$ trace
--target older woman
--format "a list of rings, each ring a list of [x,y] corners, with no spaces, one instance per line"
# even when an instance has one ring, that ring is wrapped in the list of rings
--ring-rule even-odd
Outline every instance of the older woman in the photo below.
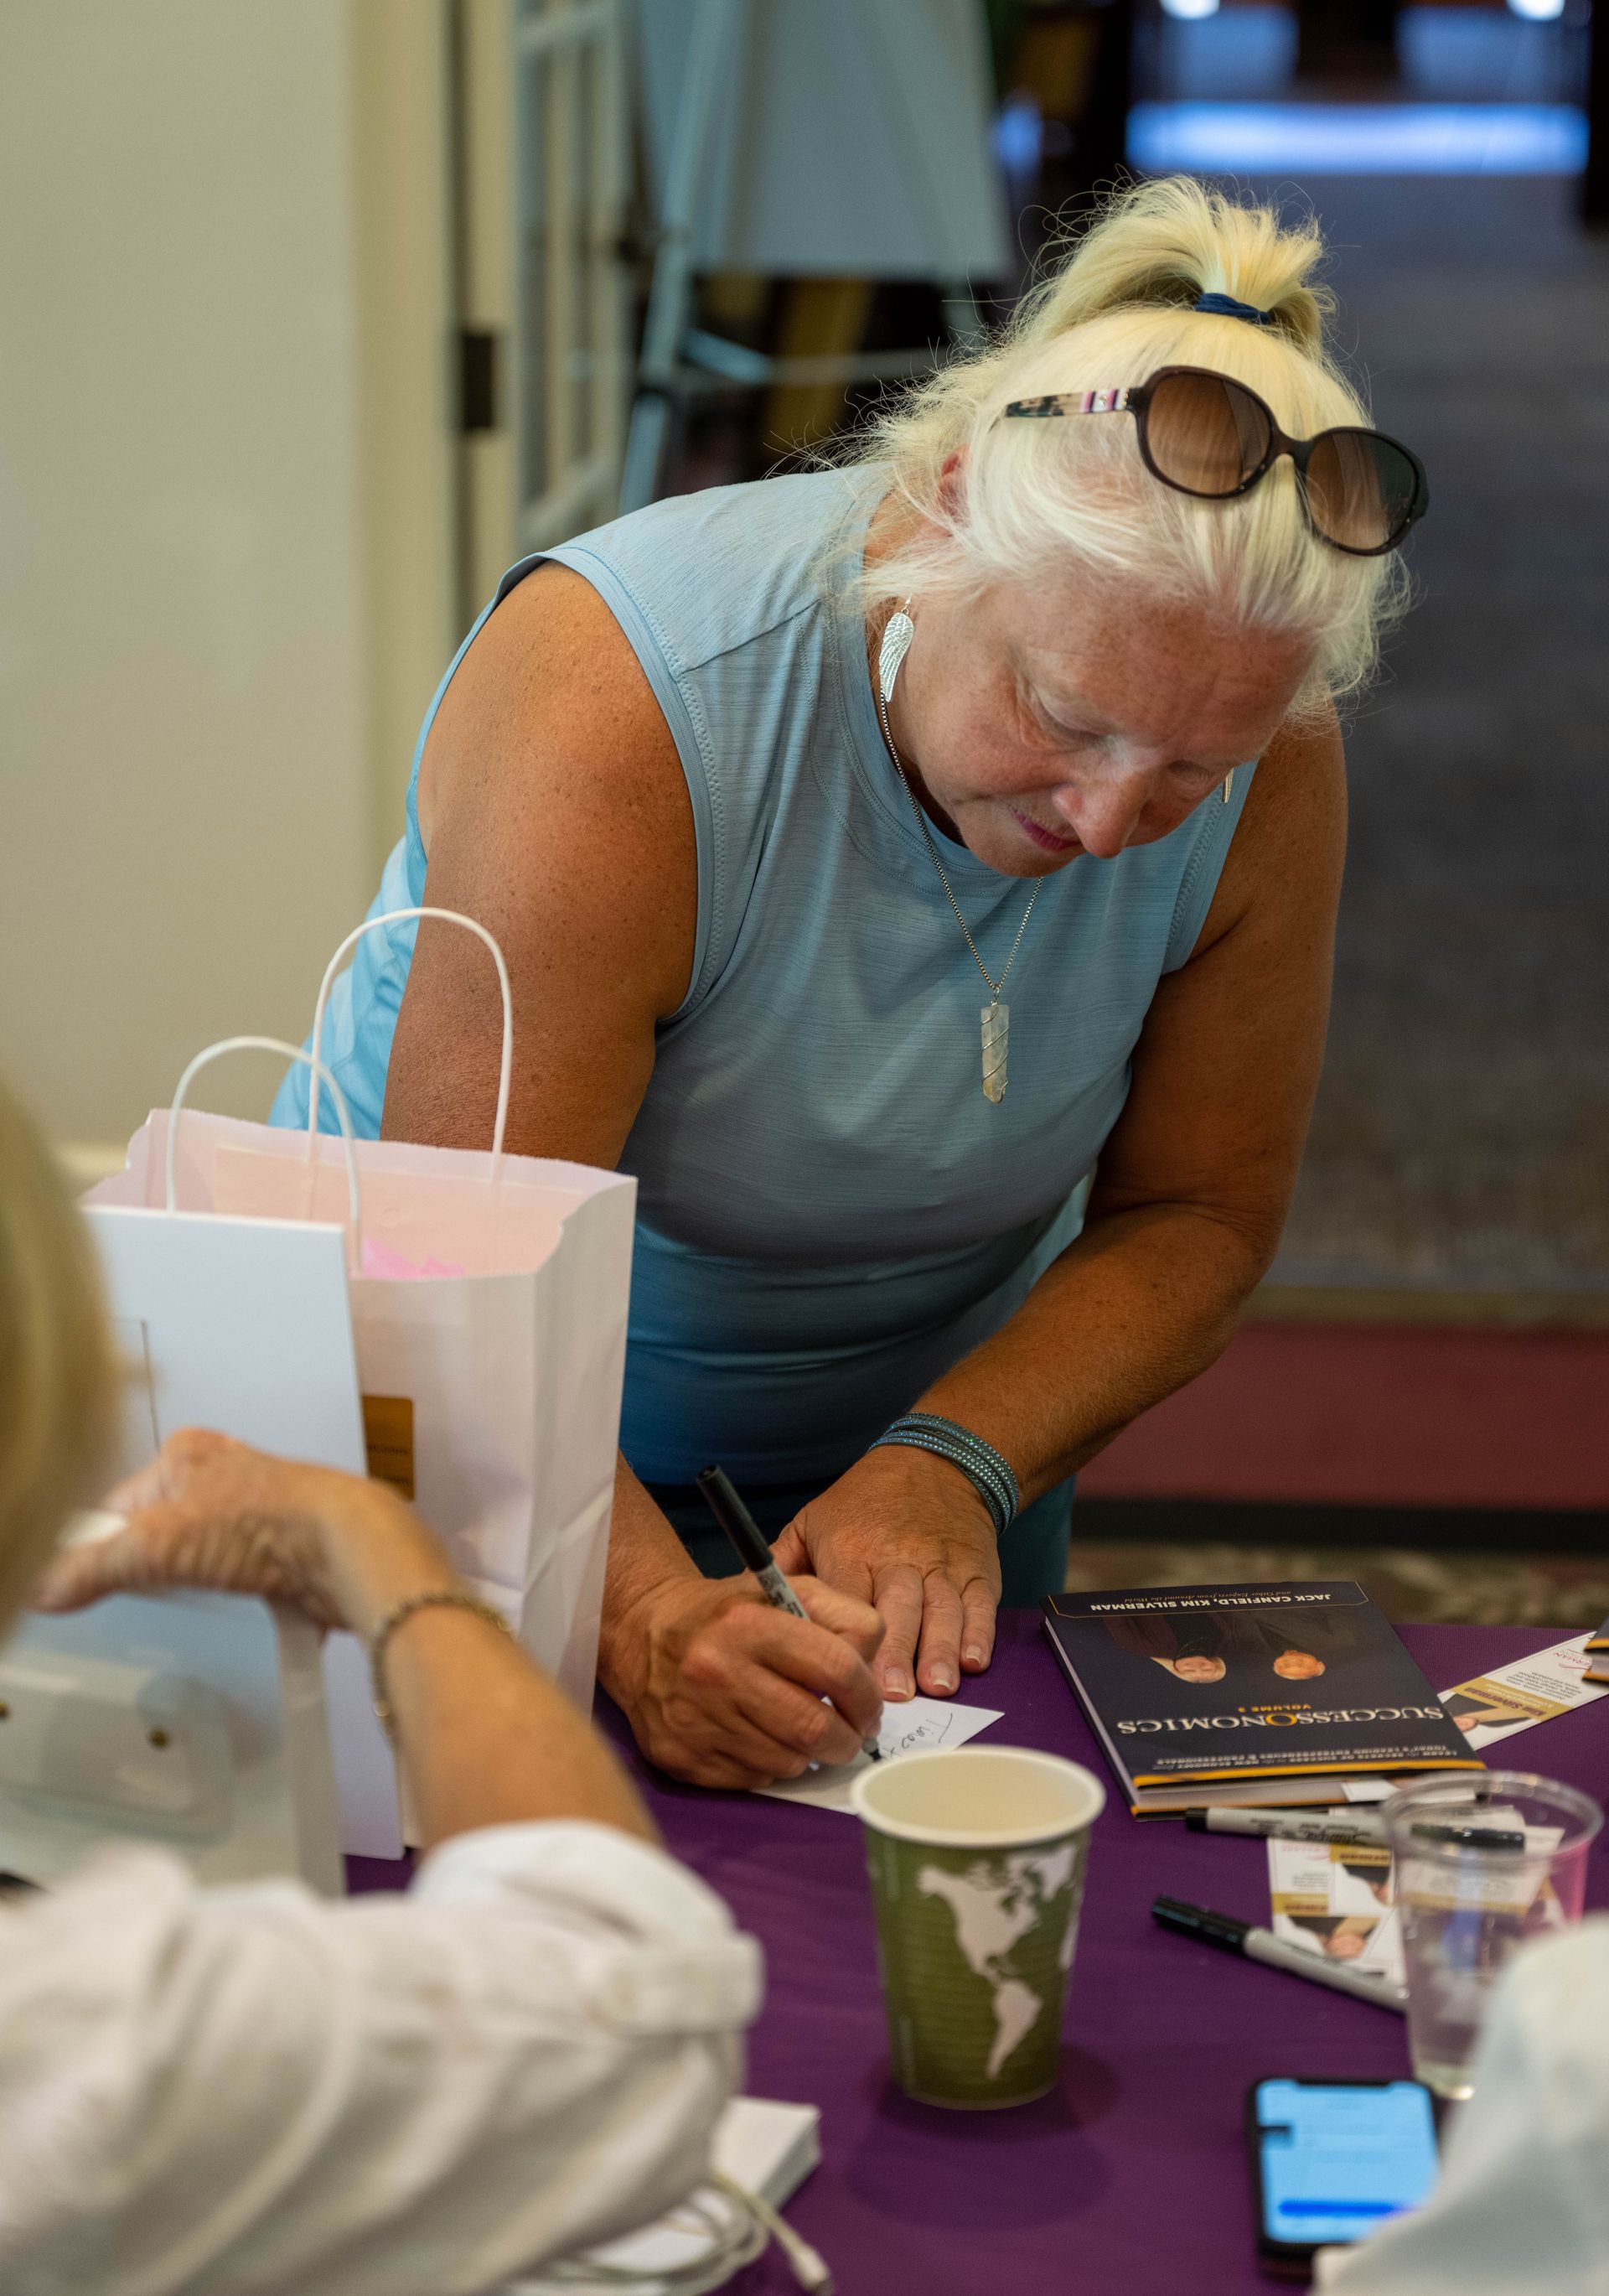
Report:
[[[635,1173],[641,1219],[601,1669],[653,1756],[690,1777],[728,1786],[796,1770],[821,1747],[821,1694],[853,1713],[866,1685],[820,1623],[766,1621],[690,1562],[692,1478],[715,1458],[742,1481],[783,1562],[882,1612],[881,1691],[943,1694],[989,1661],[997,1599],[1029,1600],[1061,1581],[1074,1472],[1130,1421],[1214,1359],[1277,1245],[1319,1069],[1344,829],[1344,767],[1332,698],[1363,681],[1399,580],[1391,554],[1425,503],[1419,466],[1368,421],[1325,353],[1315,238],[1176,179],[1119,199],[995,346],[950,366],[882,421],[851,468],[667,501],[514,567],[448,673],[422,732],[407,824],[373,913],[429,899],[483,919],[509,952],[519,1012],[514,1144]],[[490,1131],[499,1025],[491,975],[448,934],[407,926],[369,937],[335,1013],[337,1067],[361,1121],[405,1139],[481,1145]],[[292,1077],[276,1112],[305,1121],[305,1086]]]
[[[757,1991],[756,1954],[707,1890],[659,1851],[645,1810],[601,1742],[458,1582],[432,1537],[381,1487],[271,1460],[213,1436],[176,1438],[156,1466],[121,1496],[131,1519],[111,1540],[62,1554],[40,1591],[50,1608],[69,1609],[120,1587],[189,1584],[274,1595],[370,1638],[429,1856],[408,1898],[326,1905],[290,1882],[199,1890],[178,1862],[151,1848],[103,1855],[56,1892],[0,1901],[0,2288],[20,2296],[470,2296],[516,2271],[644,2220],[698,2179]],[[40,1142],[0,1090],[0,1633],[10,1626],[102,1451],[113,1412],[115,1374],[86,1241]]]

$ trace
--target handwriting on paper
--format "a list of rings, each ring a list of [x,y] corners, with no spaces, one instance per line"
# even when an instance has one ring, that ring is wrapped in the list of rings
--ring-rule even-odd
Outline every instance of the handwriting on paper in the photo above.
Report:
[[[916,1751],[962,1744],[1003,1717],[1001,1711],[919,1697],[885,1707],[878,1733],[879,1749],[884,1760]],[[864,1754],[845,1766],[815,1767],[798,1778],[756,1790],[769,1797],[853,1815],[851,1791],[857,1777],[871,1764]]]

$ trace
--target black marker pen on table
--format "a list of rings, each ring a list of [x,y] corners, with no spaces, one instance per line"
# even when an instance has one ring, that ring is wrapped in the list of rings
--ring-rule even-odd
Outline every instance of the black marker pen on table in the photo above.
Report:
[[[1188,1811],[1185,1820],[1187,1830],[1207,1833],[1382,1847],[1387,1841],[1382,1819],[1368,1811],[1350,1809],[1339,1816],[1324,1808],[1309,1815],[1297,1809],[1269,1811],[1214,1807]]]
[[[769,1544],[723,1469],[715,1464],[702,1471],[696,1480],[706,1504],[731,1545],[741,1564],[755,1577],[764,1601],[772,1607],[807,1621],[809,1617],[776,1563]],[[862,1741],[862,1751],[872,1760],[882,1759],[876,1736]]]
[[[1403,2014],[1406,2010],[1406,1989],[1386,1980],[1324,1960],[1306,1948],[1288,1943],[1266,1929],[1172,1897],[1162,1896],[1152,1902],[1152,1917],[1162,1926],[1201,1942]]]

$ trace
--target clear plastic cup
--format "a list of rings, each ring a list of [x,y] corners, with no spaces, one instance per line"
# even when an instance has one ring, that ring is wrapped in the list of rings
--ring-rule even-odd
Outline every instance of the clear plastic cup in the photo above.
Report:
[[[1522,1946],[1581,1918],[1589,1848],[1604,1823],[1604,1812],[1589,1797],[1566,1785],[1531,1774],[1495,1771],[1426,1776],[1384,1804],[1384,1819],[1393,1855],[1406,1964],[1409,2046],[1415,2074],[1440,2096],[1461,2101],[1473,2094],[1472,2061],[1492,1992],[1506,1964]]]

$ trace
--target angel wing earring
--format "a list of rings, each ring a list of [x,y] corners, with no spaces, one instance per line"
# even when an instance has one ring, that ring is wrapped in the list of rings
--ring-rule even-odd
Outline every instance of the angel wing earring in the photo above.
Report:
[[[878,651],[878,688],[885,709],[891,699],[899,671],[914,636],[914,622],[909,614],[909,600],[890,616],[884,630]]]

